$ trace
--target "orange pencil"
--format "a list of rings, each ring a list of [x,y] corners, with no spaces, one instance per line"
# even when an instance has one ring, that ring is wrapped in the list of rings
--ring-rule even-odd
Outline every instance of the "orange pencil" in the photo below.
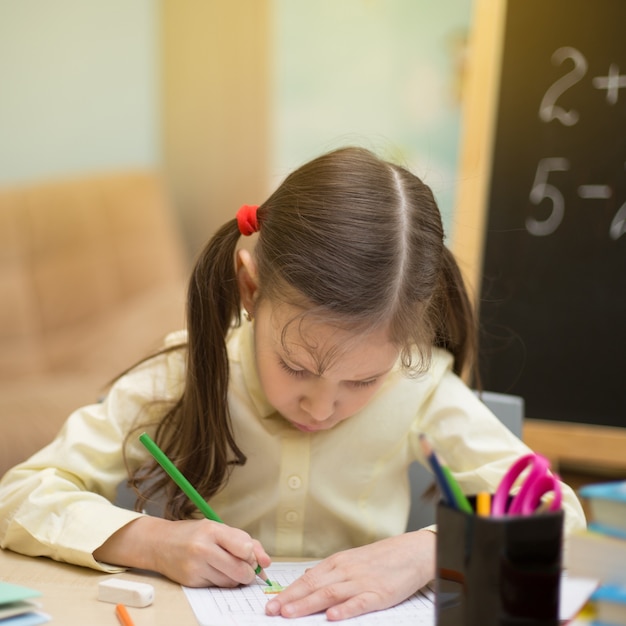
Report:
[[[116,614],[121,625],[122,626],[134,626],[134,623],[128,612],[126,608],[123,604],[117,604],[115,608]]]

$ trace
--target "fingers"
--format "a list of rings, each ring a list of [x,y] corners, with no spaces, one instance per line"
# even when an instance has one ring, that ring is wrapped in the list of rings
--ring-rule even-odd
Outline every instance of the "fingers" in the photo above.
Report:
[[[346,599],[346,585],[340,572],[332,567],[327,559],[314,567],[306,570],[304,574],[284,591],[268,602],[266,609],[267,615],[281,615],[285,617],[298,617],[315,613],[322,611]]]
[[[242,574],[246,578],[238,579],[242,584],[249,584],[253,582],[256,576],[265,581],[269,579],[263,568],[271,565],[271,559],[257,540],[252,540],[247,533],[234,529],[222,527],[229,530],[225,534],[223,547],[228,553],[249,566]]]
[[[271,558],[264,549],[259,541],[253,539],[253,547],[256,563],[263,568],[269,567],[272,562]]]
[[[170,531],[161,543],[159,571],[173,580],[187,586],[196,587],[208,586],[233,587],[254,582],[256,578],[255,569],[260,565],[267,567],[271,560],[259,542],[252,539],[246,532],[218,523],[207,520],[184,520],[170,523]]]
[[[294,618],[325,611],[328,620],[337,621],[390,607],[406,599],[419,588],[431,580],[434,574],[435,550],[435,539],[430,531],[419,531],[395,537],[333,555],[309,570],[285,590],[270,600],[266,606],[266,614]]]
[[[253,540],[253,544],[254,562],[251,564],[255,570],[257,576],[266,583],[270,579],[264,570],[264,568],[271,566],[271,558],[265,551],[262,546],[257,540]]]
[[[388,605],[381,602],[382,600],[378,594],[368,593],[364,593],[350,597],[345,601],[337,605],[330,607],[326,612],[327,619],[330,621],[336,621],[343,620],[359,616],[370,612],[388,608]]]
[[[380,595],[372,591],[366,591],[359,593],[353,581],[347,581],[323,587],[301,598],[291,601],[283,601],[277,596],[266,605],[266,614],[271,615],[280,615],[287,618],[295,618],[326,611],[326,618],[332,621],[342,620],[358,616],[373,611],[379,610],[387,606],[383,601]]]
[[[268,566],[272,562],[258,541],[254,541],[248,534],[243,531],[231,528],[222,524],[215,532],[215,543],[216,549],[211,558],[211,564],[222,576],[236,584],[251,584],[257,576],[256,571],[262,561],[264,566]]]

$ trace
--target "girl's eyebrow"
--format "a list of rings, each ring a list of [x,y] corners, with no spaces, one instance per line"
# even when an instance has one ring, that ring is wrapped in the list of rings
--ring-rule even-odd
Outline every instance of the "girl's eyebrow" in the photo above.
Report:
[[[310,370],[297,361],[286,355],[280,355],[279,353],[279,357],[284,361],[291,367],[313,375],[320,376],[324,373],[322,368],[318,368],[318,374]]]
[[[393,365],[389,367],[372,375],[365,377],[359,378],[352,381],[353,382],[360,382],[379,378],[387,374],[393,369]]]

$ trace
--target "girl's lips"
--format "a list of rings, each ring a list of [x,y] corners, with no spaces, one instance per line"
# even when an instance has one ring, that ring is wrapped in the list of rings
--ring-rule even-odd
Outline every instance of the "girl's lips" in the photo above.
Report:
[[[320,429],[318,429],[314,428],[305,426],[294,422],[291,422],[292,425],[300,431],[308,433],[315,432]]]
[[[309,433],[313,433],[318,432],[326,429],[321,426],[308,426],[289,420],[288,420],[291,425],[302,432]]]

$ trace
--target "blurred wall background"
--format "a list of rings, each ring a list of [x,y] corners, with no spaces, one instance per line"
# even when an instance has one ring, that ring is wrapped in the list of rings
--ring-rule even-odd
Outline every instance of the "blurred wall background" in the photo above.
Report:
[[[0,0],[0,186],[108,170],[143,168],[161,170],[192,258],[210,234],[244,203],[258,203],[296,166],[324,151],[349,143],[361,144],[408,165],[433,187],[449,230],[453,208],[458,149],[461,73],[472,0],[315,0],[93,0]]]
[[[154,167],[160,162],[159,7],[151,0],[114,0],[87,2],[80,0],[0,0],[0,184],[18,183],[70,174],[128,167]]]
[[[433,188],[447,225],[451,224],[457,169],[457,153],[459,136],[461,80],[471,13],[471,0],[325,0],[314,2],[306,0],[274,0],[272,15],[273,32],[271,64],[274,76],[271,111],[274,173],[283,176],[295,166],[329,149],[348,143],[360,144],[409,167]]]

